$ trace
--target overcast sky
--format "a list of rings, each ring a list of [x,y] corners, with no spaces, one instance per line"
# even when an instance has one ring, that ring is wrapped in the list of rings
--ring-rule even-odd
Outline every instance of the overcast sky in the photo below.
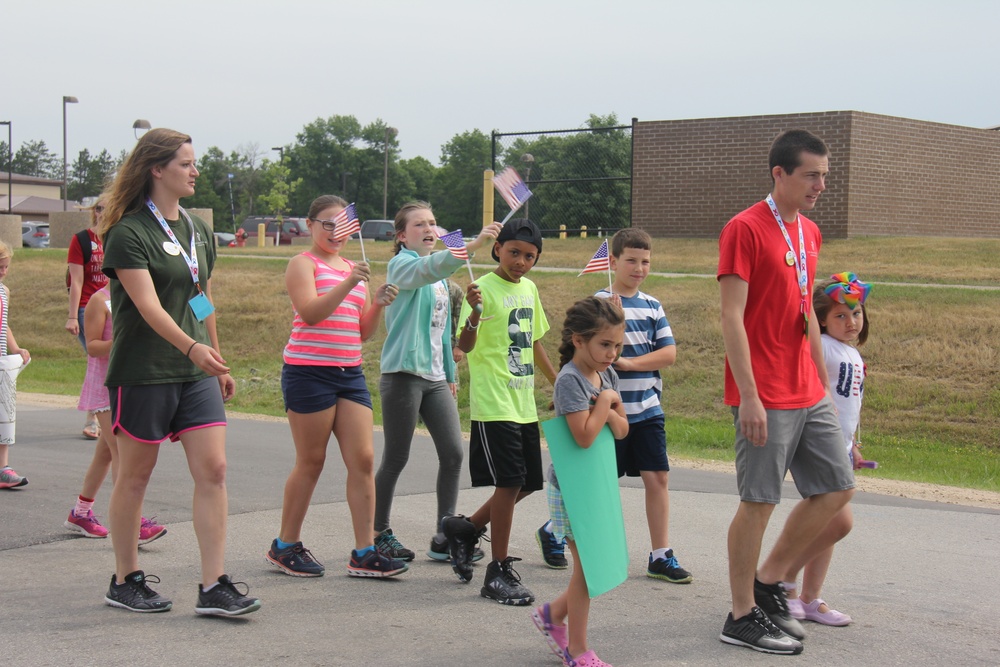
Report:
[[[618,2],[511,0],[507,2],[359,0],[174,0],[156,3],[139,0],[5,0],[0,9],[0,120],[13,120],[14,147],[28,140],[44,140],[55,154],[62,154],[62,96],[76,96],[80,103],[68,106],[68,151],[70,163],[80,149],[119,151],[134,144],[132,121],[140,118],[193,135],[197,152],[215,144],[226,152],[256,142],[263,151],[293,142],[305,123],[336,114],[355,115],[363,125],[380,118],[398,129],[402,155],[439,161],[441,145],[458,133],[474,129],[506,132],[580,127],[590,114],[616,113],[621,122],[802,112],[854,110],[976,127],[1000,126],[1000,3],[992,0],[843,0],[823,3],[788,0],[622,0]]]

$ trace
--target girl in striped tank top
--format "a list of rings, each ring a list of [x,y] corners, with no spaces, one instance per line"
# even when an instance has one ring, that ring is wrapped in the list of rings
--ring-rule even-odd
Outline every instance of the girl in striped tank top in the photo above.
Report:
[[[373,535],[375,495],[373,469],[373,425],[372,402],[361,367],[361,345],[377,330],[383,308],[392,302],[398,290],[388,283],[379,287],[372,298],[367,287],[372,272],[366,263],[355,263],[339,255],[349,237],[339,238],[336,216],[348,205],[342,198],[325,194],[311,204],[307,219],[312,239],[311,249],[292,258],[286,271],[286,287],[294,308],[292,332],[283,354],[282,393],[296,451],[295,464],[286,482],[280,530],[265,559],[291,576],[316,577],[324,575],[324,568],[301,543],[301,531],[311,498],[324,464],[331,432],[337,439],[347,470],[347,496],[356,541],[348,565],[349,576],[390,577],[407,571],[406,563],[383,556],[374,548]]]
[[[7,274],[12,257],[12,249],[5,243],[0,240],[0,373],[4,374],[0,388],[0,396],[5,406],[0,412],[0,488],[13,488],[28,485],[28,479],[17,474],[9,464],[9,447],[15,442],[16,376],[30,360],[30,353],[25,349],[18,346],[10,329],[8,316],[9,304],[9,292],[3,281]]]

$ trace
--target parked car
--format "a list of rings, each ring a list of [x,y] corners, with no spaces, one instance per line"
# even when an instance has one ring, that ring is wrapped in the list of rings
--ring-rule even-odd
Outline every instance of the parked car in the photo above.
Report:
[[[214,232],[217,247],[234,247],[236,244],[236,237],[234,233],[218,232]]]
[[[262,223],[266,224],[265,235],[273,245],[274,239],[279,233],[279,224],[277,219],[271,216],[252,216],[245,219],[241,225],[240,229],[246,232],[249,238],[246,245],[256,245],[256,238],[258,234],[258,225]],[[280,224],[279,245],[290,245],[293,237],[310,237],[310,232],[305,218],[284,218]]]
[[[394,221],[389,220],[365,220],[361,226],[361,239],[383,240],[392,241],[395,237]]]
[[[50,227],[48,223],[36,221],[26,221],[22,223],[22,237],[23,247],[44,248],[48,248],[50,238],[49,231]]]

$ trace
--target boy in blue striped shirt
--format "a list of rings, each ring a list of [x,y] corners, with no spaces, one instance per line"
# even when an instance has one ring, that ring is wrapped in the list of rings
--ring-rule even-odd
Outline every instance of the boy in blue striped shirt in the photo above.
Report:
[[[673,583],[691,583],[692,575],[680,566],[669,544],[668,533],[669,506],[668,485],[669,462],[667,457],[663,410],[661,406],[662,384],[660,371],[676,362],[676,348],[670,325],[659,301],[638,289],[650,272],[651,237],[641,229],[627,228],[616,232],[611,243],[611,267],[614,272],[613,294],[603,289],[596,294],[620,302],[625,314],[626,326],[624,346],[621,357],[614,365],[620,380],[619,388],[629,423],[629,434],[624,440],[616,440],[618,475],[640,476],[644,484],[647,521],[652,548],[647,569],[647,576]]]

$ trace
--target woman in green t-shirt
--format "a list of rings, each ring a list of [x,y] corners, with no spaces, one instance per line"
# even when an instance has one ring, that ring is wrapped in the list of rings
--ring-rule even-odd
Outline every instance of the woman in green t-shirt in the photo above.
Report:
[[[227,510],[224,400],[231,399],[236,386],[221,355],[211,297],[211,276],[215,258],[211,233],[204,222],[181,209],[179,199],[193,195],[198,172],[190,136],[167,129],[147,131],[119,169],[117,176],[103,196],[105,210],[99,230],[104,242],[104,271],[112,281],[113,341],[106,380],[109,389],[113,428],[119,451],[119,470],[108,509],[117,568],[104,601],[109,605],[139,612],[166,612],[173,604],[146,585],[151,581],[138,566],[137,544],[142,503],[162,440],[169,438],[182,444],[194,482],[193,522],[200,549],[202,573],[195,613],[232,616],[257,610],[261,602],[239,590],[224,571]]]

